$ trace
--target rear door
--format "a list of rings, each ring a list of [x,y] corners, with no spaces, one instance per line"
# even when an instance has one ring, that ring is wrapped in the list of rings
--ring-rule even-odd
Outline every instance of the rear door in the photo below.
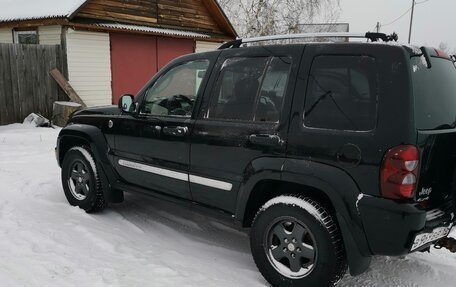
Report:
[[[382,150],[374,148],[385,135],[380,133],[377,128],[379,96],[388,85],[384,78],[380,77],[381,61],[378,51],[384,47],[370,45],[332,44],[309,44],[306,48],[300,70],[292,110],[293,116],[290,129],[287,154],[291,157],[322,163],[345,170],[353,177],[363,191],[378,195],[378,163],[384,155]],[[285,165],[285,170],[294,173],[294,167]]]
[[[291,105],[291,97],[302,52],[302,46],[262,47],[242,49],[235,49],[223,51],[219,58],[209,81],[209,86],[206,90],[202,107],[192,133],[190,176],[191,193],[195,201],[228,211],[233,213],[238,192],[244,180],[261,167],[257,165],[259,157],[266,160],[284,156],[286,148],[289,112]],[[281,164],[277,164],[278,171]]]
[[[429,50],[431,65],[430,69],[426,64],[426,59],[422,56],[411,57],[411,70],[413,85],[413,91],[415,103],[415,123],[418,135],[418,145],[421,150],[421,167],[417,192],[417,200],[425,202],[424,206],[431,208],[450,208],[452,201],[451,197],[454,197],[456,176],[456,69],[453,62],[444,56],[440,56],[433,50]]]

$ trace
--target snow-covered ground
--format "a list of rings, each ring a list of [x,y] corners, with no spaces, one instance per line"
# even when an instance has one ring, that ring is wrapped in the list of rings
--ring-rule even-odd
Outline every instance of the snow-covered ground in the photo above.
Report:
[[[54,148],[58,130],[43,128],[33,128],[21,125],[0,127],[0,230],[0,286],[199,286],[268,286],[257,271],[250,254],[247,235],[241,231],[207,216],[195,210],[129,193],[124,203],[110,207],[100,214],[91,215],[68,205],[61,188],[60,171],[54,158]],[[432,250],[431,254],[415,254],[402,258],[375,258],[369,272],[354,278],[346,276],[339,286],[456,286],[456,256],[444,250]]]

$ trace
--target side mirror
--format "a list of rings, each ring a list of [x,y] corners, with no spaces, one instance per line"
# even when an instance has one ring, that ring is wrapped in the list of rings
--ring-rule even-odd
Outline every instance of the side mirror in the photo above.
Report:
[[[131,113],[135,111],[134,96],[130,94],[126,94],[120,97],[118,105],[119,108],[122,112]]]

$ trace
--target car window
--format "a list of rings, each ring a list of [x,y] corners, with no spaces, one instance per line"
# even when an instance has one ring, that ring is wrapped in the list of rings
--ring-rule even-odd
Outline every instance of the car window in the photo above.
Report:
[[[432,67],[428,69],[424,56],[422,57],[412,57],[412,70],[413,90],[415,101],[415,111],[416,127],[423,130],[444,129],[454,128],[456,125],[456,98],[455,94],[456,88],[456,69],[453,63],[449,59],[436,58],[432,57]]]
[[[274,122],[278,121],[289,76],[291,63],[291,59],[286,58],[257,57],[253,58],[235,58],[227,59],[223,65],[218,79],[212,94],[209,111],[207,117],[210,118],[251,121],[270,121]]]
[[[191,117],[200,86],[209,66],[209,60],[199,60],[184,63],[171,69],[161,77],[146,91],[145,98],[141,111],[143,113],[159,116],[174,116]]]
[[[376,124],[377,112],[378,88],[378,76],[376,70],[375,58],[363,56],[319,56],[314,59],[311,69],[306,96],[304,118],[304,123],[306,127],[342,130],[367,131],[374,129]]]
[[[285,95],[291,69],[291,58],[285,57],[277,57],[272,59],[267,69],[261,88],[255,116],[255,121],[270,122],[278,122],[280,117],[280,113],[282,109],[283,99]]]

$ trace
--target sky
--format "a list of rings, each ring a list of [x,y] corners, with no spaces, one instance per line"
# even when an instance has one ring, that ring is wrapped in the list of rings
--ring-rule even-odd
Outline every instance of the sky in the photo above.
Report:
[[[399,42],[407,42],[408,38],[410,19],[410,11],[405,15],[394,23],[387,25],[397,19],[412,7],[412,0],[340,0],[340,5],[342,10],[339,21],[349,23],[351,32],[360,32],[373,31],[378,20],[383,26],[381,32],[389,33],[396,32],[399,36]],[[438,47],[442,41],[448,44],[450,52],[456,51],[456,0],[418,0],[415,2],[420,3],[415,6],[415,11],[412,35],[412,44]]]

